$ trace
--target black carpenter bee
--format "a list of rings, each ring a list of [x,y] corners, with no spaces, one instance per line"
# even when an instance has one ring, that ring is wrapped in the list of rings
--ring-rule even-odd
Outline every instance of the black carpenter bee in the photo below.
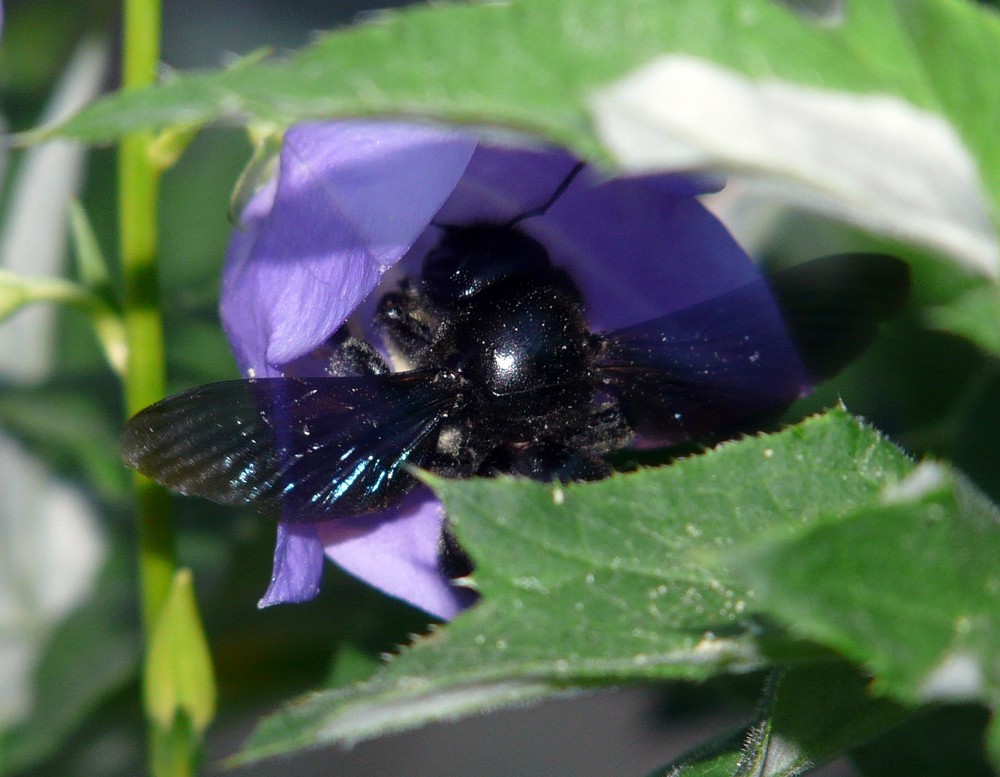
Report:
[[[423,468],[452,478],[505,473],[543,480],[593,480],[609,473],[608,455],[633,445],[667,446],[728,436],[772,421],[811,386],[840,370],[874,339],[877,323],[897,312],[909,294],[907,266],[889,255],[855,254],[821,258],[683,310],[619,330],[595,333],[588,327],[582,295],[570,276],[551,262],[546,247],[517,227],[521,221],[546,211],[580,169],[578,165],[546,204],[505,224],[442,225],[440,242],[426,255],[420,277],[382,296],[375,319],[392,354],[406,369],[393,373],[371,344],[340,332],[328,377],[255,379],[202,385],[163,400],[137,414],[125,427],[123,449],[126,463],[168,487],[230,505],[248,505],[290,521],[317,522],[376,511],[392,505],[418,485],[411,468]],[[782,313],[783,323],[739,300],[757,293],[764,282]]]

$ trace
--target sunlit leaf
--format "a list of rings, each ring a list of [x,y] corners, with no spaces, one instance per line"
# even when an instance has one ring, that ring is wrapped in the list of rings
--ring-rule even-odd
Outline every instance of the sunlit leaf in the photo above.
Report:
[[[767,665],[747,616],[753,606],[751,594],[717,564],[719,548],[738,547],[765,531],[793,531],[875,500],[881,489],[902,477],[912,465],[896,448],[839,410],[776,435],[748,438],[661,469],[649,469],[588,485],[555,486],[501,480],[435,481],[462,542],[476,561],[475,581],[484,600],[444,628],[415,643],[366,683],[310,696],[263,723],[243,757],[254,758],[321,743],[346,742],[490,708],[628,680],[707,677],[720,672],[746,670]]]

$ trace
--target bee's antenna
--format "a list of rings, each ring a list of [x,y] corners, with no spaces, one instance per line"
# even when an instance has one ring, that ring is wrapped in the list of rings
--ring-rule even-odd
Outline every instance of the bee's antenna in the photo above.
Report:
[[[585,166],[584,162],[580,161],[573,167],[551,196],[543,205],[527,211],[515,217],[506,224],[508,228],[514,226],[523,220],[545,214],[548,210],[568,188],[579,173]]]
[[[524,212],[514,217],[504,227],[509,228],[524,220],[545,214],[550,208],[568,188],[582,169],[587,165],[581,161],[576,163],[546,202],[542,205]],[[428,225],[443,231],[457,229],[455,225],[444,224],[437,221],[431,221]]]

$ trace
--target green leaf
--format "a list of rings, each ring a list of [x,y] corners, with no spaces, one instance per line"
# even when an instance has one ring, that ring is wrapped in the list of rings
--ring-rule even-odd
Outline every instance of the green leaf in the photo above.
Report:
[[[1000,288],[994,285],[987,285],[977,287],[964,293],[948,305],[932,308],[927,313],[930,325],[934,328],[952,332],[967,338],[989,352],[995,357],[1000,358]]]
[[[70,224],[79,276],[82,284],[102,297],[109,303],[113,302],[112,287],[107,261],[101,249],[88,215],[80,203],[75,199],[70,202]]]
[[[588,93],[668,51],[706,58],[742,73],[837,90],[893,94],[949,116],[979,161],[986,180],[1000,182],[1000,151],[991,140],[1000,116],[992,81],[982,76],[1000,69],[1000,22],[992,11],[957,0],[872,0],[848,2],[841,25],[816,25],[769,0],[727,0],[723,2],[624,0],[611,7],[599,0],[535,3],[523,1],[501,5],[455,5],[382,14],[374,21],[331,34],[286,62],[261,61],[254,56],[223,72],[177,75],[155,89],[113,96],[95,104],[59,129],[59,134],[92,141],[108,141],[134,128],[191,125],[233,116],[281,126],[303,118],[351,114],[418,112],[452,119],[493,122],[528,128],[596,154],[585,106]]]
[[[120,317],[98,294],[82,285],[60,278],[37,278],[24,276],[0,269],[0,322],[29,304],[47,302],[64,304],[79,309],[89,316],[110,365],[120,374],[123,369],[126,356],[124,332]]]
[[[757,776],[786,777],[805,773],[861,745],[913,715],[907,708],[886,700],[871,697],[868,678],[848,664],[832,663],[827,665],[799,667],[785,672],[775,678],[765,715],[752,729],[742,750],[743,756],[737,774],[741,777]]]
[[[748,75],[843,91],[892,94],[949,117],[973,153],[997,205],[1000,153],[991,137],[1000,120],[993,81],[983,76],[1000,70],[1000,22],[993,11],[957,0],[871,0],[848,2],[841,25],[817,25],[770,0],[728,0],[724,2],[624,0],[611,7],[599,0],[535,3],[522,1],[501,5],[455,5],[381,14],[376,20],[334,33],[285,62],[260,61],[254,56],[223,72],[179,75],[155,89],[111,97],[94,105],[58,130],[60,134],[92,141],[108,141],[131,129],[198,124],[233,116],[281,126],[303,118],[351,114],[418,112],[450,119],[493,122],[531,129],[594,154],[599,153],[586,119],[587,94],[667,51],[701,57]]]
[[[72,282],[57,278],[34,278],[20,275],[4,270],[0,270],[0,322],[26,305],[37,302],[59,302],[86,307],[90,295],[86,289]]]
[[[916,60],[915,65],[933,93],[938,110],[952,122],[975,159],[992,203],[992,218],[996,227],[1000,218],[1000,148],[995,141],[1000,112],[996,83],[985,74],[1000,72],[1000,18],[995,9],[962,0],[938,0],[915,3],[901,0],[897,5],[900,20]]]
[[[178,709],[170,726],[164,726],[159,720],[154,720],[151,727],[150,759],[149,772],[156,777],[188,777],[195,774],[203,756],[200,741],[201,732],[193,723],[189,715],[182,709]]]
[[[743,728],[726,734],[715,740],[700,746],[667,765],[650,773],[647,777],[733,777],[737,772],[742,756],[742,749],[749,732]]]
[[[1000,700],[1000,622],[996,617],[1000,607],[1000,512],[981,494],[953,472],[940,465],[925,464],[887,494],[885,504],[863,506],[848,515],[807,527],[792,537],[768,538],[735,553],[737,574],[755,591],[754,607],[802,636],[835,648],[874,673],[876,691],[907,702],[982,701],[996,708]],[[991,731],[994,758],[1000,755],[995,721]]]
[[[900,705],[870,696],[868,679],[851,666],[842,662],[801,667],[774,674],[769,682],[760,718],[738,736],[732,735],[707,748],[700,748],[658,771],[649,777],[707,777],[712,774],[730,777],[792,777],[803,774],[861,745],[913,715],[911,711]]]
[[[251,57],[224,71],[177,74],[155,88],[115,95],[97,102],[53,132],[100,143],[136,128],[184,129],[223,119],[248,121],[264,133],[302,119],[363,115],[424,115],[452,121],[501,125],[534,132],[597,160],[630,163],[630,154],[641,154],[649,165],[671,148],[695,148],[670,163],[762,174],[795,203],[947,256],[979,273],[994,277],[1000,273],[1000,145],[994,142],[1000,116],[994,74],[1000,70],[1000,19],[994,9],[962,0],[846,0],[841,24],[819,24],[773,0],[673,0],[623,0],[611,6],[602,0],[515,0],[504,4],[460,4],[410,8],[329,34],[284,62]],[[638,89],[640,116],[626,110],[617,120],[639,135],[621,144],[608,132],[608,97],[656,63],[701,63],[700,72],[716,72],[714,83],[736,84],[735,95],[686,85],[699,111],[689,126],[676,124],[685,112],[678,99],[654,99],[648,89]],[[995,338],[984,326],[963,332],[988,349]],[[664,106],[672,129],[643,119]],[[768,89],[785,96],[772,105]],[[756,115],[773,115],[775,121],[757,122]],[[996,318],[1000,305],[993,305],[986,315]],[[715,118],[713,109],[731,112]]]
[[[147,714],[165,732],[169,732],[177,723],[179,714],[190,724],[194,733],[201,734],[215,716],[216,692],[211,660],[196,603],[191,570],[181,569],[176,572],[169,595],[153,632],[144,671],[144,692]]]
[[[107,141],[135,128],[186,125],[235,116],[280,126],[302,118],[361,113],[410,111],[525,126],[594,146],[584,119],[584,97],[591,88],[623,75],[664,51],[679,51],[711,59],[732,67],[854,91],[880,81],[924,104],[933,99],[899,26],[895,4],[884,0],[852,6],[848,25],[831,29],[812,26],[776,4],[762,0],[708,3],[684,0],[666,6],[649,0],[626,0],[611,8],[597,0],[541,3],[515,2],[501,6],[464,4],[380,14],[376,20],[331,34],[286,62],[250,61],[221,72],[177,75],[155,89],[114,96],[96,103],[57,130],[59,134],[92,141]],[[844,46],[867,50],[868,57],[843,57]],[[906,13],[914,13],[920,8],[909,2]],[[756,58],[771,55],[773,63]]]
[[[124,374],[127,351],[126,337],[118,302],[112,283],[107,263],[86,212],[77,200],[70,202],[70,222],[80,281],[103,305],[90,305],[88,310],[99,343],[109,364],[119,376]]]
[[[371,680],[349,688],[315,694],[264,722],[241,757],[242,761],[325,742],[347,742],[483,709],[629,680],[706,677],[719,672],[749,670],[766,664],[745,614],[752,606],[750,593],[717,564],[717,549],[745,544],[763,531],[794,529],[874,500],[882,487],[902,477],[912,465],[897,449],[839,409],[776,435],[747,438],[665,468],[645,470],[586,485],[554,486],[510,480],[431,481],[443,500],[460,539],[476,561],[475,581],[484,599],[445,628],[417,641]]]

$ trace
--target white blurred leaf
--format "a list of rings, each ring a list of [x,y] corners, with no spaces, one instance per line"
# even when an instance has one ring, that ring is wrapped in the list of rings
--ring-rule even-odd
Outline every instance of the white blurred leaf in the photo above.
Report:
[[[44,464],[4,435],[0,434],[0,727],[10,726],[29,712],[32,704],[32,671],[52,631],[63,618],[88,597],[107,551],[92,508],[80,491],[56,479]],[[61,275],[66,241],[69,203],[81,180],[83,152],[76,144],[57,142],[26,152],[11,188],[0,243],[0,301],[16,306],[33,299],[76,295],[77,287],[55,276]],[[48,306],[33,306],[0,326],[0,377],[28,382],[40,379],[49,372],[53,347],[54,311]],[[107,62],[106,45],[85,40],[70,61],[45,114],[49,119],[67,115],[98,93]]]
[[[970,270],[996,279],[1000,273],[1000,247],[991,224],[975,166],[950,124],[939,116],[919,109],[894,96],[850,94],[804,87],[777,80],[754,80],[703,60],[682,56],[663,56],[593,95],[591,104],[598,131],[614,155],[628,168],[637,171],[662,168],[709,169],[751,177],[759,189],[779,200],[943,253]]]
[[[4,435],[0,435],[0,471],[4,472],[0,492],[0,728],[11,724],[28,712],[31,704],[31,673],[38,656],[54,626],[88,596],[106,554],[106,548],[91,506],[78,490],[53,478],[44,465]]]
[[[29,277],[49,277],[63,275],[70,201],[79,188],[82,175],[85,151],[79,144],[58,141],[27,151],[13,182],[0,238],[0,267],[18,275]],[[55,311],[47,306],[28,308],[0,327],[0,375],[12,380],[38,381],[50,370]],[[71,114],[99,93],[108,60],[105,43],[86,39],[78,48],[68,64],[43,117],[44,121],[53,121]]]

